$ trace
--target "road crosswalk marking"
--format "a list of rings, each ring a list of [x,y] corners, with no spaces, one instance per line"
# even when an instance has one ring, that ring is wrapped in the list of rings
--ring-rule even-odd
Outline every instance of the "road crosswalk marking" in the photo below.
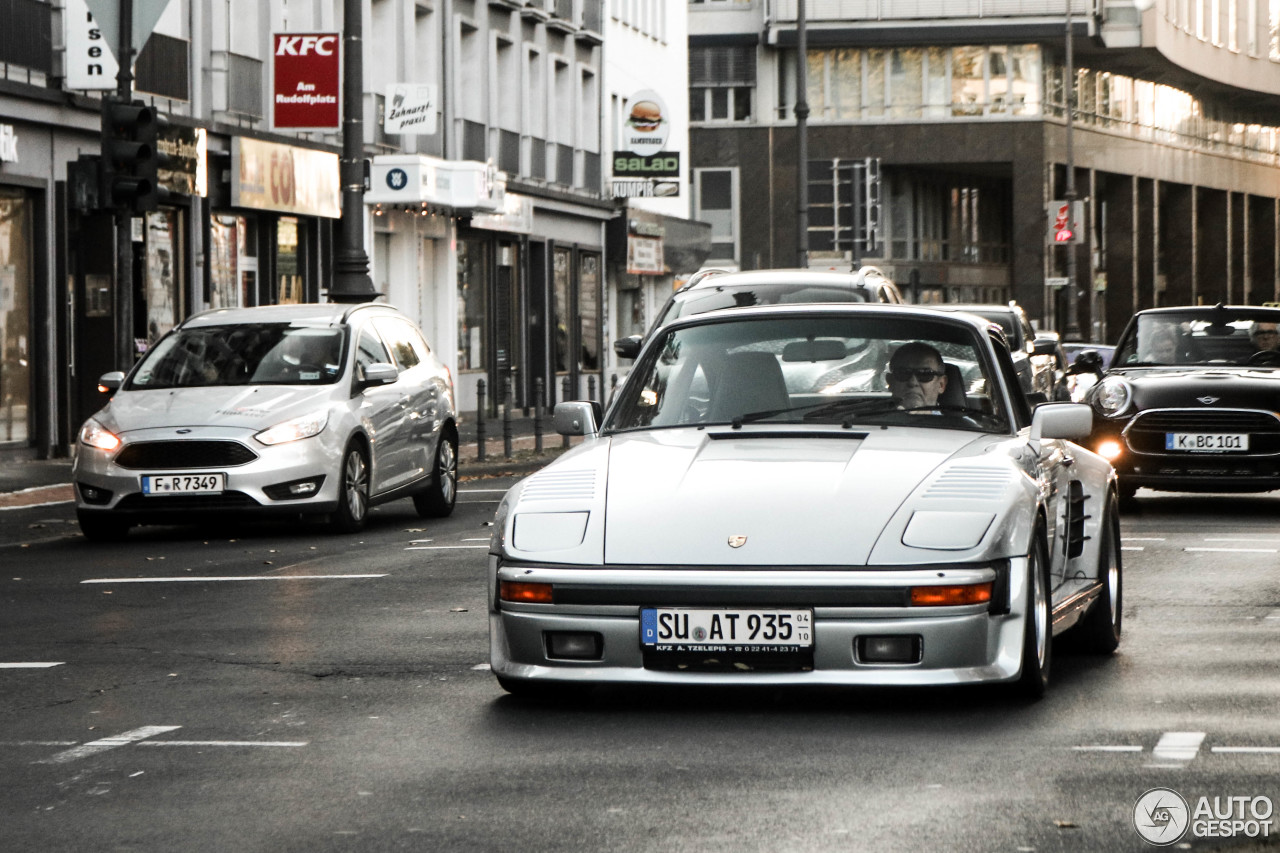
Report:
[[[145,726],[111,737],[97,740],[57,753],[51,757],[35,762],[41,764],[51,764],[66,763],[142,740],[160,734],[181,728],[181,726]]]

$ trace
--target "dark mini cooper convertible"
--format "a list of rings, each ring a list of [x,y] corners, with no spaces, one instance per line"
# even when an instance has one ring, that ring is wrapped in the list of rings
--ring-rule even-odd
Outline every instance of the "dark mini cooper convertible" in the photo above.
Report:
[[[1122,333],[1108,371],[1086,396],[1096,414],[1088,446],[1112,461],[1118,473],[1122,496],[1131,497],[1139,487],[1170,491],[1258,492],[1280,489],[1280,309],[1221,305],[1153,309],[1137,313]]]

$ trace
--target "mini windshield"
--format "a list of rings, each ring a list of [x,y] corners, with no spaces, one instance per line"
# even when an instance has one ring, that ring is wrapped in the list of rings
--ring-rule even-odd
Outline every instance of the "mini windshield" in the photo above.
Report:
[[[1235,364],[1268,367],[1280,366],[1280,310],[1216,308],[1156,313],[1138,315],[1119,341],[1111,364],[1112,368],[1177,365],[1214,365]]]
[[[663,332],[636,365],[604,429],[620,430],[712,424],[782,423],[816,425],[868,423],[1004,431],[1008,423],[1005,404],[975,328],[914,318],[809,316],[727,319],[722,314],[717,321]]]
[[[329,384],[335,382],[342,371],[345,336],[344,329],[328,327],[298,327],[285,324],[241,324],[221,326],[207,326],[179,329],[160,340],[144,357],[130,381],[129,389],[143,389],[262,384],[301,385]]]

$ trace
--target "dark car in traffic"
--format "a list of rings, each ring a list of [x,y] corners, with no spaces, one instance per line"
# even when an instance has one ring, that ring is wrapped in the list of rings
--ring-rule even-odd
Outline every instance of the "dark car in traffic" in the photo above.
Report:
[[[1155,308],[1135,314],[1121,335],[1109,368],[1085,398],[1095,411],[1094,426],[1087,445],[1113,462],[1123,495],[1131,498],[1138,487],[1169,491],[1261,492],[1280,488],[1280,349],[1280,308],[1220,305]]]

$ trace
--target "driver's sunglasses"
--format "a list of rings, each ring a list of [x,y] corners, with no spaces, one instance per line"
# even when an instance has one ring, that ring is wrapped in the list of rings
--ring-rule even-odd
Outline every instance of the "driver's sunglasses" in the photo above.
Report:
[[[919,384],[926,384],[944,375],[944,372],[925,368],[923,369],[891,370],[887,374],[890,379],[900,382],[908,382],[913,376]]]

